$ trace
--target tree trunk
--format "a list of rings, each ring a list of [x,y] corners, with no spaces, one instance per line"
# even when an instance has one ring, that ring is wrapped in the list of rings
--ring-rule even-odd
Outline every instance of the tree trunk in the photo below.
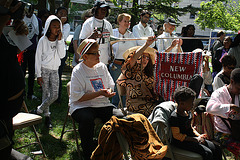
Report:
[[[55,5],[55,0],[48,0],[48,2],[50,5],[50,10],[51,14],[55,14],[55,8],[56,10]]]
[[[41,0],[39,2],[38,0],[38,4],[35,6],[35,10],[36,9],[39,11],[46,8],[46,0]]]
[[[69,6],[70,0],[63,0],[63,7],[68,8],[69,8]]]

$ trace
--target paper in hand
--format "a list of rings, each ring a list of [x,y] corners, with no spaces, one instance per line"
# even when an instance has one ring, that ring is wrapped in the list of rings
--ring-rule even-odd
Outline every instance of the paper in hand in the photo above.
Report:
[[[13,30],[11,30],[8,34],[11,39],[15,44],[21,51],[25,50],[27,48],[32,45],[32,43],[28,38],[26,35],[16,35],[16,32]]]

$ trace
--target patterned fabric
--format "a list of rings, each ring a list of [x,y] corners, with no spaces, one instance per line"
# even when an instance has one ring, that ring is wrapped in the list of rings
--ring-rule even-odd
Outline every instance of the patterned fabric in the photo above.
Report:
[[[220,133],[222,132],[216,132],[214,136],[216,137],[214,138],[224,146],[222,147],[224,147],[228,150],[233,153],[236,158],[239,158],[240,152],[240,142],[233,139],[230,135],[231,134]]]
[[[136,52],[130,54],[125,62],[126,66],[124,70],[122,67],[122,74],[118,80],[118,84],[126,88],[126,106],[128,111],[136,113],[140,113],[148,117],[151,113],[154,108],[160,102],[156,101],[158,99],[156,94],[154,92],[153,85],[154,81],[154,77],[153,76],[149,77],[146,75],[145,70],[141,71],[141,59],[137,60],[137,62],[132,68],[130,64],[131,59],[132,55]]]
[[[177,87],[180,86],[189,86],[189,83],[191,79],[194,74],[199,74],[201,69],[202,58],[202,54],[201,52],[197,52],[175,53],[169,53],[161,52],[157,54],[155,72],[155,84],[154,88],[157,94],[163,97],[165,101],[169,100],[173,100],[172,95]]]
[[[134,160],[160,159],[164,157],[167,151],[167,146],[162,143],[160,139],[157,135],[152,126],[145,116],[138,114],[133,114],[128,116],[124,119],[119,119],[114,116],[106,123],[105,123],[100,132],[98,140],[98,146],[92,154],[92,160],[110,160],[114,159],[118,160],[123,159],[123,154],[117,138],[116,136],[116,132],[120,132],[126,139],[128,143],[131,154],[131,158]]]

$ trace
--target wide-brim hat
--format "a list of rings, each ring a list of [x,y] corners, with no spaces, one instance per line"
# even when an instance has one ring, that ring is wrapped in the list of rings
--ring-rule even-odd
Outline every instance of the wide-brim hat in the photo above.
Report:
[[[96,40],[92,39],[86,39],[82,41],[77,50],[77,53],[80,54],[80,58],[82,58],[82,57],[89,49],[95,42],[96,44]]]
[[[147,49],[142,53],[148,53],[150,56],[153,64],[155,64],[155,59],[157,50],[153,48],[149,47],[147,47]],[[134,52],[140,48],[142,46],[136,46],[134,47],[133,47],[127,50],[123,53],[123,58],[126,60],[129,54],[133,53]]]

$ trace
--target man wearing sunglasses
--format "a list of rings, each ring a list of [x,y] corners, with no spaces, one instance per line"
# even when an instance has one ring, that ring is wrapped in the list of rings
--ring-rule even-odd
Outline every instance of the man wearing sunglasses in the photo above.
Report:
[[[213,84],[213,91],[217,90],[217,89],[226,85],[226,84],[229,85],[230,83],[230,78],[231,72],[235,69],[237,61],[236,63],[236,61],[235,57],[231,55],[225,55],[221,60],[222,66],[222,70],[218,73],[214,79]]]

